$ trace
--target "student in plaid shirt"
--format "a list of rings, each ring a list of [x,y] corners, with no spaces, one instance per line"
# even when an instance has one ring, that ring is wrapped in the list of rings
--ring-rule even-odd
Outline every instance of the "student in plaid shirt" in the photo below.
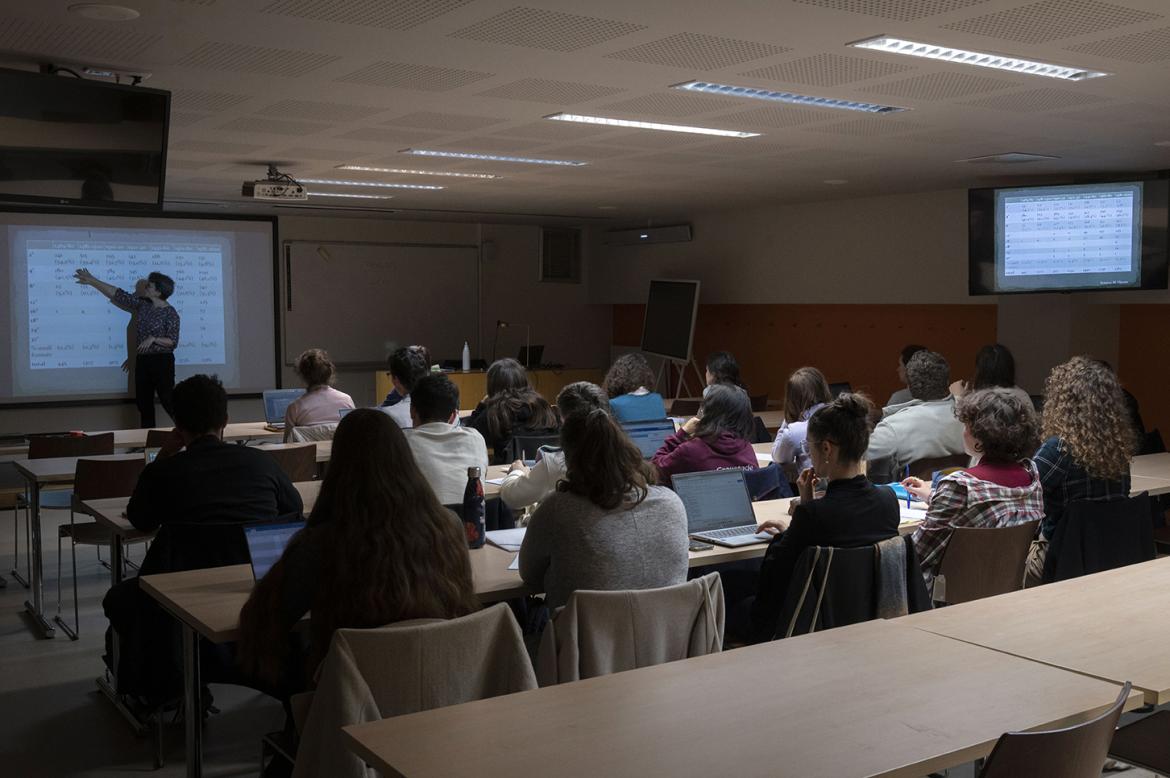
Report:
[[[918,498],[929,502],[926,518],[912,536],[928,588],[932,585],[954,527],[997,528],[1044,518],[1043,488],[1036,467],[1029,459],[1038,442],[1040,425],[1030,400],[1027,396],[1008,388],[993,388],[968,393],[957,402],[956,415],[963,425],[963,440],[966,451],[977,462],[972,466],[944,476],[932,493],[930,484],[916,478],[908,478],[902,483]]]

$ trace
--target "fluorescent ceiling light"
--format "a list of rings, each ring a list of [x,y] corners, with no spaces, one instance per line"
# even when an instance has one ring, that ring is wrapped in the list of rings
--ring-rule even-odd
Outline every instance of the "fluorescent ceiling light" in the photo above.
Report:
[[[392,199],[392,195],[380,195],[353,193],[327,192],[313,191],[308,193],[310,197],[335,197],[365,199],[374,199],[379,200]]]
[[[389,168],[348,164],[336,165],[336,169],[342,170],[368,172],[409,175],[436,176],[478,179],[498,179],[503,177],[495,174],[449,171]]]
[[[352,186],[419,190],[442,190],[443,186],[435,185],[394,183],[371,181],[302,178],[297,178],[298,183],[325,184],[339,186]]]
[[[550,159],[542,159],[502,155],[482,154],[467,152],[419,149],[408,148],[400,151],[402,153],[422,156],[477,160],[561,166],[584,166],[589,163],[581,161]]]
[[[619,119],[615,118],[581,115],[562,113],[558,113],[542,117],[549,120],[561,121],[608,126],[632,128],[726,137],[743,138],[758,137],[760,133],[650,122]]]
[[[847,44],[853,47],[990,68],[1031,75],[1077,81],[1112,75],[1107,73],[1000,55],[959,49],[883,36]]]
[[[786,103],[811,107],[841,109],[872,113],[890,113],[908,110],[907,108],[840,99],[804,95],[793,93],[748,87],[719,84],[699,81],[693,81],[674,85],[670,88],[689,91]]]

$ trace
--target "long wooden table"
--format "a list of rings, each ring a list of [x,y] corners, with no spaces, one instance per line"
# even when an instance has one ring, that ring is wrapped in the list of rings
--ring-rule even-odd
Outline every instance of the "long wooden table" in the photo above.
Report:
[[[900,618],[897,623],[1116,683],[1131,681],[1145,696],[1146,702],[1160,705],[1170,701],[1170,621],[1164,617],[1170,583],[1170,557]]]
[[[1003,731],[1063,726],[1091,718],[1115,702],[1119,686],[886,622],[876,621],[701,657],[344,728],[352,750],[386,776],[434,777],[555,775],[565,777],[676,775],[919,776],[985,756]],[[485,737],[484,722],[523,722],[523,739]],[[1141,703],[1135,692],[1126,707]]]
[[[1152,495],[1158,495],[1170,493],[1170,453],[1161,453],[1135,457],[1131,464],[1131,494],[1135,494],[1145,491]]]

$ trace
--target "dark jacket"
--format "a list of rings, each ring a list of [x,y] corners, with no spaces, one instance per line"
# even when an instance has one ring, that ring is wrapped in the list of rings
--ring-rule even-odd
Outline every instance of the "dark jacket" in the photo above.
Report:
[[[249,557],[240,524],[298,518],[303,508],[301,497],[273,457],[260,450],[222,441],[209,436],[194,441],[183,451],[171,457],[151,463],[143,470],[127,508],[127,518],[136,529],[146,532],[160,530],[144,561],[140,572],[145,575],[225,565],[248,563]]]
[[[680,430],[666,439],[651,461],[658,470],[660,483],[669,485],[674,474],[709,471],[728,468],[756,468],[758,464],[757,456],[750,442],[730,432],[724,431],[711,441],[691,436]]]
[[[787,530],[770,543],[760,568],[759,589],[752,607],[751,617],[755,640],[770,640],[774,634],[798,558],[805,549],[815,546],[829,546],[844,548],[868,546],[897,534],[900,521],[898,501],[892,490],[871,484],[864,476],[831,481],[823,498],[798,505]]]
[[[514,415],[508,428],[499,435],[493,435],[490,428],[485,402],[480,402],[469,417],[464,421],[465,426],[475,429],[482,435],[490,451],[491,464],[509,464],[508,450],[513,437],[517,435],[529,435],[533,436],[554,435],[558,433],[558,428],[536,427],[532,425],[533,410],[529,405],[521,406],[519,412]]]

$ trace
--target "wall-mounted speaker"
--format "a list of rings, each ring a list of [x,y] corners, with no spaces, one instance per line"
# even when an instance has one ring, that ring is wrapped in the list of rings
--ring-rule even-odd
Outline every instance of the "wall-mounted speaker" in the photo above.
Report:
[[[692,241],[692,230],[689,224],[635,229],[611,230],[604,234],[604,243],[608,245],[625,245],[681,242]]]

